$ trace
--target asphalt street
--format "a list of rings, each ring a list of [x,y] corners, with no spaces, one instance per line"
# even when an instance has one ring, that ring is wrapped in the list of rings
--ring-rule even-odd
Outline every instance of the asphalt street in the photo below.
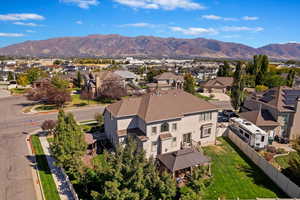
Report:
[[[26,137],[29,132],[39,129],[42,122],[47,119],[56,119],[58,113],[28,114],[23,114],[21,111],[24,105],[30,103],[23,97],[9,97],[0,99],[0,200],[32,200],[36,199],[36,193],[34,189],[32,176],[31,169],[31,163],[28,157],[29,153],[26,143]],[[93,119],[95,113],[102,112],[104,107],[97,106],[71,110],[77,120],[86,120]]]

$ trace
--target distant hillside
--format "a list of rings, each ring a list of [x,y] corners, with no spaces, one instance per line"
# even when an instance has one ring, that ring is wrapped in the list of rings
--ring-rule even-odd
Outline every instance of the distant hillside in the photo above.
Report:
[[[254,54],[264,53],[270,55],[271,57],[283,59],[296,59],[300,58],[300,44],[275,44],[256,49],[242,44],[224,42],[202,38],[190,39],[164,38],[148,36],[128,37],[117,35],[91,35],[84,37],[67,37],[36,41],[29,41],[5,47],[0,49],[0,55],[21,56],[38,56],[77,57],[124,57],[128,56],[149,57],[197,57],[220,58],[251,58]]]

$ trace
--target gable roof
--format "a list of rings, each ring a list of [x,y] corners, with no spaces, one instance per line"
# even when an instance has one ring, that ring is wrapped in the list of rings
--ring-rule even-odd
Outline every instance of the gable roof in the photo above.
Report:
[[[205,156],[201,153],[196,150],[192,149],[182,149],[175,152],[168,153],[160,155],[157,156],[158,160],[168,169],[172,172],[178,171],[179,170],[184,169],[198,165],[209,163],[211,159],[209,157]]]
[[[151,122],[169,119],[179,118],[183,117],[183,115],[195,113],[199,112],[217,110],[216,106],[210,103],[181,90],[170,90],[166,91],[154,91],[156,92],[146,94],[140,97],[135,97],[122,100],[112,104],[105,108],[115,117],[121,117],[137,115],[146,122]]]
[[[170,72],[165,72],[161,74],[154,77],[155,80],[175,80],[184,81],[184,77],[179,75],[175,75],[174,73]]]
[[[106,71],[95,72],[92,74],[95,79],[97,78],[103,81],[108,80],[112,80],[116,79],[117,80],[122,80],[122,77],[117,74],[114,73],[110,71],[104,70]]]
[[[211,88],[212,87],[220,88],[231,87],[233,83],[233,78],[231,77],[217,77],[217,78],[210,80],[203,84],[203,87]]]
[[[240,113],[239,116],[251,122],[260,127],[263,126],[280,126],[280,124],[276,121],[268,110],[264,109],[260,109],[258,110],[252,111]]]
[[[137,75],[129,71],[125,70],[118,70],[113,72],[115,73],[113,74],[116,74],[121,77],[125,79],[136,79],[137,77]]]

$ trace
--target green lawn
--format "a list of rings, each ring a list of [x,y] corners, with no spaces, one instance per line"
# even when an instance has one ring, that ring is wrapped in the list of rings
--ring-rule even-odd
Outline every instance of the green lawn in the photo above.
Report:
[[[87,105],[102,104],[98,101],[92,100],[85,100],[81,99],[79,94],[76,94],[71,96],[72,100],[72,103],[71,101],[70,106],[76,106],[78,107]]]
[[[294,157],[298,155],[297,154],[296,152],[292,152],[287,155],[281,156],[276,157],[274,160],[278,165],[284,169],[288,168],[289,166],[289,160]]]
[[[195,96],[197,96],[197,97],[202,99],[206,101],[214,100],[214,97],[210,97],[202,95],[198,93],[196,93]]]
[[[14,94],[24,94],[26,91],[26,89],[22,88],[13,88],[9,90]]]
[[[48,166],[47,160],[44,154],[42,147],[40,143],[39,137],[35,135],[31,136],[32,144],[35,154],[37,163],[42,186],[46,200],[60,200],[60,198],[54,181],[50,170]]]
[[[207,147],[204,148],[205,153],[212,158],[212,184],[208,187],[204,193],[204,199],[216,199],[219,197],[223,197],[227,199],[233,199],[238,197],[242,199],[254,199],[259,197],[264,198],[282,197],[286,197],[281,191],[254,163],[250,160],[232,143],[226,138],[222,138],[218,140],[222,143],[220,145]]]

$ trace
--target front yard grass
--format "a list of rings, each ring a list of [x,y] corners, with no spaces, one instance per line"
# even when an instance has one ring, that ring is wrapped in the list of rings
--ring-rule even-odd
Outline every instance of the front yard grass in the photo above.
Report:
[[[287,197],[267,176],[230,141],[226,138],[220,138],[219,141],[221,144],[214,146],[205,147],[204,150],[205,154],[211,157],[212,161],[212,182],[210,186],[204,191],[204,199],[216,199],[219,197],[230,199],[238,198],[243,199],[269,198],[282,197]]]
[[[60,200],[60,199],[55,183],[53,179],[52,174],[49,167],[48,168],[48,163],[45,155],[44,154],[39,138],[37,135],[33,135],[31,138],[31,140],[35,155],[38,168],[38,172],[40,176],[42,186],[46,200]]]
[[[214,97],[206,96],[198,93],[194,94],[199,98],[205,100],[206,101],[215,100]]]
[[[13,88],[9,90],[13,93],[11,94],[25,94],[26,90],[25,88]]]

